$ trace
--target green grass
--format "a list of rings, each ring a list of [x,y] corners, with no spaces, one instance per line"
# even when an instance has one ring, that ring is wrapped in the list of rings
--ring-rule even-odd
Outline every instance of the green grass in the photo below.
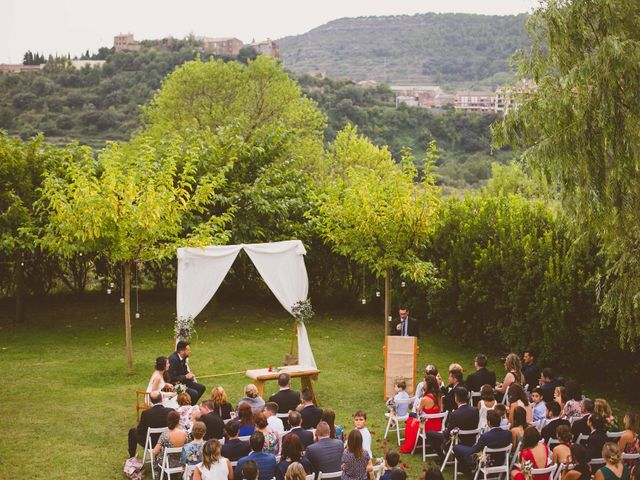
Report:
[[[115,298],[92,295],[81,299],[70,297],[52,297],[29,305],[29,325],[0,327],[0,369],[4,374],[5,384],[0,391],[0,478],[71,478],[120,479],[127,454],[127,430],[135,425],[135,389],[144,389],[152,372],[155,356],[171,353],[174,304],[172,296],[144,296],[143,317],[133,325],[135,375],[126,375],[122,309]],[[321,373],[316,386],[321,406],[335,408],[339,422],[351,427],[351,416],[358,408],[367,411],[373,438],[374,455],[381,456],[384,427],[382,329],[378,317],[339,314],[317,316],[308,325],[310,341]],[[211,305],[197,319],[198,337],[192,344],[191,368],[199,375],[231,372],[280,364],[289,347],[292,320],[284,310],[271,307],[240,307],[229,302],[222,306]],[[419,366],[434,362],[443,372],[454,361],[462,364],[466,372],[470,370],[475,353],[424,329],[420,344]],[[224,385],[232,403],[240,399],[243,386],[250,381],[241,374],[202,381],[207,385],[207,397],[212,387]],[[413,458],[404,455],[410,478],[420,478],[424,466],[417,455]],[[269,382],[266,397],[275,391],[275,383]],[[490,366],[502,373],[495,360]]]

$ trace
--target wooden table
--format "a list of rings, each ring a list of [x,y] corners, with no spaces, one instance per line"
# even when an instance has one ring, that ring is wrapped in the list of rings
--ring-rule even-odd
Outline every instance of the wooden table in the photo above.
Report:
[[[246,376],[252,379],[258,390],[258,395],[264,398],[264,387],[267,380],[277,380],[281,373],[288,373],[292,378],[297,377],[301,378],[302,389],[307,388],[312,392],[314,404],[318,405],[316,394],[312,382],[317,381],[320,371],[315,368],[295,365],[282,367],[274,367],[270,373],[268,368],[246,370]]]

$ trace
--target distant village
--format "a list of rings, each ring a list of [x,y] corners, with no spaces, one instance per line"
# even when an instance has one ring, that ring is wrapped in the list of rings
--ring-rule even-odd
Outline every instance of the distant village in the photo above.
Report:
[[[454,93],[445,93],[441,87],[432,85],[391,85],[390,88],[395,95],[396,106],[403,104],[411,106],[437,110],[452,108],[457,110],[481,113],[504,113],[509,107],[508,97],[501,91],[462,91]],[[280,55],[278,44],[271,39],[245,44],[236,37],[195,37],[202,45],[203,52],[210,53],[215,55],[233,57],[238,56],[243,47],[251,47],[259,54],[279,59]],[[143,48],[143,42],[137,41],[132,33],[114,35],[113,47],[115,52],[130,51],[138,51]],[[0,64],[0,72],[15,73],[44,69],[46,62],[38,65],[10,64]],[[90,68],[101,68],[106,60],[84,60],[72,59],[69,64],[75,69]],[[153,40],[144,44],[159,49],[170,49],[176,40],[171,36],[157,40]],[[378,82],[371,80],[364,80],[356,83],[364,87],[377,87]]]

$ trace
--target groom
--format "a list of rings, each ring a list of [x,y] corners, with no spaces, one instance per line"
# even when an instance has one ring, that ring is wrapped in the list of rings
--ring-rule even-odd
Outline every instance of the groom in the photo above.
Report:
[[[191,398],[191,404],[196,405],[199,399],[207,388],[203,384],[196,383],[194,374],[190,370],[187,361],[190,354],[190,344],[185,341],[179,341],[176,346],[176,351],[168,357],[169,363],[169,372],[170,382],[175,385],[178,382],[187,386],[187,392]]]

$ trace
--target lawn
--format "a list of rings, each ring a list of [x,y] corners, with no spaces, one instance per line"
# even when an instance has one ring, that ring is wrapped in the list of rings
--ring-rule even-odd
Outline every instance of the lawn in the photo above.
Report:
[[[73,297],[50,297],[44,302],[33,302],[29,307],[29,324],[16,327],[0,324],[0,367],[6,382],[0,392],[1,423],[0,452],[0,478],[72,478],[121,479],[123,463],[127,456],[127,430],[135,424],[135,389],[144,389],[152,372],[155,356],[170,354],[173,344],[172,333],[175,304],[172,295],[145,295],[141,319],[133,321],[135,375],[126,375],[122,309],[116,298],[90,295],[80,299]],[[316,385],[320,405],[335,408],[339,423],[352,426],[351,415],[360,408],[368,412],[375,456],[381,455],[384,429],[382,330],[378,316],[342,314],[318,315],[308,325],[309,337],[321,375]],[[198,335],[192,346],[191,368],[200,375],[230,372],[281,364],[283,355],[289,348],[292,320],[286,312],[271,304],[264,307],[244,306],[227,302],[223,305],[210,305],[197,319]],[[443,372],[452,361],[460,362],[468,373],[476,351],[463,349],[423,327],[418,364],[435,363]],[[232,403],[241,397],[243,387],[249,380],[242,375],[230,375],[202,381],[207,385],[206,397],[213,386],[224,385]],[[424,466],[417,454],[414,458],[404,456],[410,478],[420,478]],[[490,366],[502,375],[499,359],[493,358]],[[276,389],[275,383],[269,382],[267,396]],[[6,305],[3,315],[10,313]]]

